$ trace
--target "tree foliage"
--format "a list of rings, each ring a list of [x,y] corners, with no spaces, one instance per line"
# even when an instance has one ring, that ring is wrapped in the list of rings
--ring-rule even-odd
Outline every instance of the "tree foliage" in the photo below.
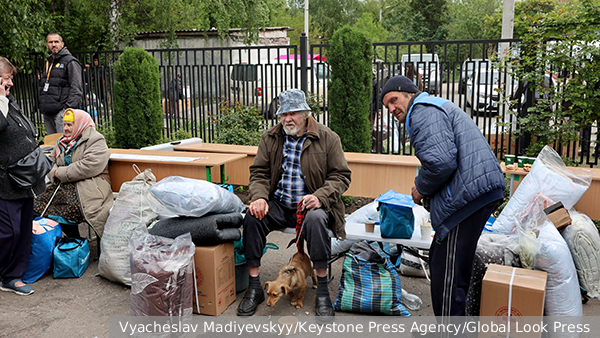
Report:
[[[0,36],[0,55],[6,57],[17,67],[21,70],[33,69],[30,64],[31,60],[28,55],[31,51],[41,53],[46,51],[44,36],[42,32],[49,31],[51,26],[51,20],[45,5],[44,1],[34,0],[21,0],[19,1],[3,1],[1,7],[4,12],[0,16],[0,25],[2,33]]]
[[[335,31],[346,25],[355,25],[358,21],[362,14],[363,10],[362,3],[358,0],[313,0],[309,2],[309,10],[313,19],[313,26],[321,33],[324,40],[329,41],[332,37]]]
[[[138,149],[145,146],[157,144],[161,140],[163,125],[160,89],[160,75],[156,59],[143,49],[132,47],[128,47],[122,54],[114,67],[115,76],[114,91],[113,118],[116,144],[121,148],[131,148]]]
[[[355,28],[346,26],[338,30],[333,36],[328,59],[331,65],[332,73],[328,93],[329,97],[330,121],[329,125],[340,137],[344,151],[357,152],[369,152],[371,148],[370,139],[369,107],[370,103],[372,71],[372,47],[366,36]]]
[[[569,142],[578,140],[580,131],[589,127],[600,118],[600,56],[600,0],[584,0],[580,2],[557,7],[552,12],[538,16],[532,23],[530,32],[523,36],[523,47],[518,61],[509,64],[520,80],[529,84],[530,88],[539,94],[540,99],[534,107],[529,108],[526,116],[519,117],[520,127],[518,131],[521,134],[529,133],[536,138],[536,142],[528,148],[528,153],[535,154],[545,145],[560,139],[565,145]],[[548,76],[553,76],[553,80],[548,81]]]
[[[556,6],[557,2],[553,0],[523,0],[523,1],[515,1],[513,34],[513,38],[521,38],[528,33],[531,28],[533,23],[537,21],[540,16],[552,12]],[[483,38],[490,39],[497,39],[501,38],[502,24],[502,7],[490,16],[486,16],[483,22],[485,29]]]
[[[447,26],[448,32],[448,38],[451,40],[474,40],[491,38],[492,34],[496,33],[495,29],[493,33],[489,32],[495,28],[486,24],[486,20],[495,15],[501,19],[497,24],[501,30],[502,6],[502,0],[461,0],[451,2],[449,6],[450,20]],[[501,38],[499,34],[497,38]]]

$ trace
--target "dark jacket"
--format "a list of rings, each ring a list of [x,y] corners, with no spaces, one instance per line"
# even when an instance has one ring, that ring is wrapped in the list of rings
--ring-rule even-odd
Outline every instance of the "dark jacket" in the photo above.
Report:
[[[0,113],[0,167],[5,167],[18,161],[33,151],[38,145],[37,138],[34,127],[30,120],[25,116],[11,94],[8,95],[9,103],[9,109],[7,117]],[[17,186],[4,170],[0,169],[0,199],[7,200],[11,200],[34,197],[34,193],[39,194],[45,191],[45,184],[43,179],[34,184],[33,189],[22,189]]]
[[[314,194],[320,201],[324,210],[329,214],[329,227],[338,239],[345,239],[345,208],[341,198],[342,194],[347,190],[351,181],[351,172],[347,164],[340,140],[338,135],[322,124],[318,123],[314,118],[309,117],[307,135],[302,150],[300,162],[307,190],[310,194]],[[250,168],[249,190],[251,200],[272,198],[282,175],[283,148],[284,140],[281,122],[262,134],[256,157]]]
[[[505,185],[504,177],[498,162],[487,141],[469,115],[450,101],[440,98],[429,97],[428,93],[421,93],[414,96],[409,104],[409,109],[406,120],[411,143],[422,166],[415,180],[415,186],[420,193],[431,198],[431,222],[436,232],[442,240],[454,227],[473,213],[485,206],[502,199]]]
[[[54,115],[66,108],[80,108],[83,95],[82,82],[82,71],[79,61],[73,57],[65,46],[55,57],[51,56],[48,57],[44,66],[44,71],[40,79],[40,87],[39,108],[42,113],[48,115]],[[48,90],[44,91],[46,82],[49,82]],[[48,71],[50,71],[50,75],[48,77]]]

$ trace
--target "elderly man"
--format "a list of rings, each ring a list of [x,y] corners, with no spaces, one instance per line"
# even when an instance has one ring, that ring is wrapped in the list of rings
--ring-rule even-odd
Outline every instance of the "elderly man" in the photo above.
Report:
[[[64,45],[62,37],[56,33],[49,33],[46,38],[46,45],[52,54],[46,60],[43,74],[40,79],[40,87],[39,106],[40,110],[44,116],[44,122],[47,134],[59,133],[63,133],[63,117],[64,111],[68,108],[79,108],[83,97],[82,80],[82,70],[79,62],[68,50]]]
[[[259,267],[266,241],[267,234],[276,229],[295,226],[298,216],[305,212],[302,230],[302,234],[307,243],[308,253],[316,270],[318,285],[316,293],[316,317],[323,322],[334,320],[334,312],[327,285],[327,263],[330,256],[330,233],[341,239],[345,238],[344,204],[341,199],[342,194],[348,189],[351,179],[351,172],[347,164],[342,148],[339,136],[313,118],[303,92],[297,89],[292,89],[281,93],[279,97],[280,107],[276,113],[281,119],[280,123],[263,133],[255,160],[250,167],[249,187],[251,203],[244,219],[243,242],[250,275],[249,287],[238,307],[238,316],[251,316],[256,312],[257,306],[265,300],[259,276]]]
[[[497,160],[488,143],[472,119],[451,101],[421,93],[413,82],[405,76],[396,76],[387,81],[380,96],[383,105],[401,122],[405,124],[415,153],[422,165],[412,189],[413,202],[430,208],[432,225],[436,232],[429,254],[431,277],[431,290],[433,307],[435,316],[464,316],[466,309],[465,301],[470,279],[477,242],[488,218],[503,199],[504,177]]]

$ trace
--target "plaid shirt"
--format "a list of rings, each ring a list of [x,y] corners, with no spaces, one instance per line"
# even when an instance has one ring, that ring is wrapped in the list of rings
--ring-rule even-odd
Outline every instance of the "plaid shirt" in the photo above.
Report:
[[[282,164],[283,170],[282,177],[277,186],[274,196],[287,207],[295,209],[298,203],[307,192],[300,163],[300,158],[303,145],[306,139],[306,132],[301,137],[297,138],[289,135],[285,135],[285,139],[283,147],[283,159]]]

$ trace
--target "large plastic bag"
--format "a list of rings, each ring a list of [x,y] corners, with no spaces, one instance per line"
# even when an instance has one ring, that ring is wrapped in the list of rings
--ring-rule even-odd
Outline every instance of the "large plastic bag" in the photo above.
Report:
[[[213,183],[204,180],[194,179],[177,176],[170,176],[161,180],[150,188],[150,192],[162,203],[152,205],[153,210],[162,216],[176,216],[199,217],[211,213],[215,213],[222,214],[236,212],[242,212],[244,208],[242,201],[233,193]]]
[[[568,247],[564,240],[552,222],[546,221],[542,227],[538,238],[541,242],[539,251],[535,254],[535,269],[548,272],[548,278],[546,288],[546,297],[544,309],[544,316],[567,317],[575,318],[582,316],[582,305],[580,289],[576,271],[574,263]],[[566,331],[563,335],[551,332],[550,337],[556,336],[565,337],[578,337],[578,333],[568,334]]]
[[[151,209],[149,200],[154,200],[154,198],[148,191],[151,185],[155,183],[156,179],[149,168],[143,172],[138,174],[132,181],[123,183],[106,223],[104,232],[101,242],[101,253],[98,264],[99,274],[107,279],[127,285],[131,285],[130,256],[128,246],[128,242],[132,232],[137,226],[142,225],[147,226],[157,218],[157,214]]]
[[[514,214],[518,230],[520,258],[523,267],[548,272],[548,277],[546,287],[546,297],[544,311],[545,316],[581,316],[582,312],[580,289],[575,266],[567,244],[554,225],[543,212],[544,200],[539,198],[534,200]]]
[[[193,278],[193,259],[195,248],[189,233],[180,236],[174,239],[151,235],[143,224],[134,230],[129,240],[129,248],[131,255],[131,266],[132,278],[130,304],[130,316],[192,316]]]
[[[591,184],[593,174],[590,170],[584,169],[580,169],[572,170],[567,168],[558,154],[550,146],[545,146],[539,154],[530,171],[525,177],[512,196],[491,228],[493,232],[507,234],[515,231],[516,223],[514,217],[516,210],[525,206],[533,199],[536,193],[540,192],[554,201],[561,201],[567,210],[572,208],[578,201]]]
[[[588,216],[582,213],[572,210],[570,216],[572,220],[572,224],[566,227],[562,233],[562,235],[566,242],[572,255],[577,272],[580,285],[587,291],[589,297],[596,298],[600,297],[600,236],[597,229],[594,224]]]

